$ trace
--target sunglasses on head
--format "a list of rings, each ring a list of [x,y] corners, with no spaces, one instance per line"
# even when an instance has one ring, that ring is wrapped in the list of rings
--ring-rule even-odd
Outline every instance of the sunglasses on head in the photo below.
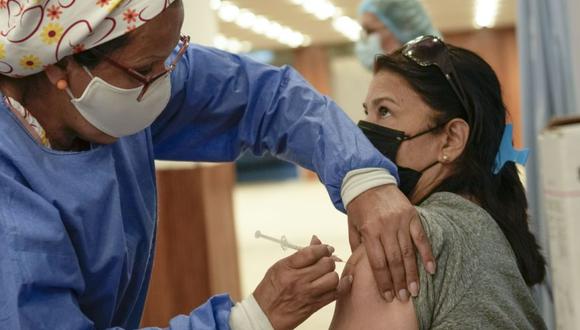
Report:
[[[472,123],[471,113],[467,97],[456,71],[451,61],[450,53],[448,47],[440,38],[433,36],[421,36],[409,42],[402,47],[402,55],[411,60],[415,63],[423,67],[436,66],[442,73],[461,103],[467,115],[468,123]]]

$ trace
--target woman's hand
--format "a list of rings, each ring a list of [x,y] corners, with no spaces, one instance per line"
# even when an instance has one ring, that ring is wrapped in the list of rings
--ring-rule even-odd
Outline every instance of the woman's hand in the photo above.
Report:
[[[433,274],[435,270],[435,262],[429,241],[425,233],[416,210],[402,192],[394,185],[385,185],[366,191],[353,200],[348,206],[349,238],[350,244],[353,251],[362,243],[364,244],[373,273],[379,289],[383,297],[390,303],[396,296],[402,301],[407,301],[410,296],[416,296],[419,291],[419,281],[416,261],[415,248],[417,248],[427,271]]]
[[[318,310],[336,299],[340,295],[349,291],[352,281],[352,277],[344,278],[339,281],[339,277],[335,271],[335,262],[331,256],[334,251],[332,247],[322,244],[319,239],[314,236],[311,241],[311,245],[286,258],[279,261],[270,268],[263,279],[254,292],[254,297],[276,330],[287,329],[293,329]]]

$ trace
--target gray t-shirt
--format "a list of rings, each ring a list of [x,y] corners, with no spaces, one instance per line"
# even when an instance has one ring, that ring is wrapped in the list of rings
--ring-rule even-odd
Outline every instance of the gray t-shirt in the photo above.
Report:
[[[455,194],[449,193],[435,193],[417,208],[424,228],[431,242],[434,255],[437,261],[437,273],[433,276],[429,275],[421,265],[420,270],[421,293],[414,301],[420,329],[547,329],[532,298],[530,291],[518,269],[514,253],[498,225],[488,213],[477,205]]]

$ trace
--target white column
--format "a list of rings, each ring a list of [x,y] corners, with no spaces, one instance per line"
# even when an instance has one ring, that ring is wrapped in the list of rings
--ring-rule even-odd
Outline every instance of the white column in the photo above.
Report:
[[[184,23],[182,29],[182,33],[190,36],[193,43],[209,46],[213,46],[213,40],[218,32],[218,24],[216,14],[210,7],[210,0],[183,0],[184,12]],[[165,169],[188,168],[198,166],[205,166],[209,164],[197,164],[185,162],[156,161],[156,169]]]
[[[214,11],[210,7],[210,0],[183,0],[183,2],[185,13],[185,19],[182,32],[191,36],[192,42],[209,46],[213,45],[213,38],[218,34],[218,25],[217,18]]]
[[[576,112],[580,114],[580,44],[580,22],[576,17],[579,12],[580,14],[580,1],[576,0],[568,0],[568,10],[570,29],[570,36],[572,63],[574,75],[574,79],[576,94]]]

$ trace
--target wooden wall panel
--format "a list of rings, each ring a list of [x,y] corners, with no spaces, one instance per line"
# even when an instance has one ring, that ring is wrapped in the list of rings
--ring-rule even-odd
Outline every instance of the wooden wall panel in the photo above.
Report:
[[[294,59],[293,66],[310,84],[314,86],[316,90],[325,95],[332,95],[332,90],[331,77],[330,60],[328,48],[324,46],[310,46],[312,47],[299,48],[294,51]],[[314,172],[301,168],[300,169],[302,177],[308,180],[314,181],[319,179]]]
[[[330,60],[327,48],[323,46],[311,46],[313,47],[301,48],[296,49],[294,53],[294,61],[293,65],[301,75],[317,89],[321,93],[325,95],[331,95],[332,90],[331,85],[331,81]]]
[[[519,58],[515,28],[504,28],[502,29],[489,29],[477,30],[461,33],[445,34],[445,41],[454,45],[459,46],[474,51],[490,64],[496,73],[501,83],[504,100],[514,126],[514,141],[516,146],[522,147],[522,127],[520,95],[520,81]]]
[[[194,308],[203,303],[211,296],[218,293],[229,292],[235,301],[241,298],[239,278],[239,272],[233,212],[233,201],[232,194],[235,174],[233,165],[203,166],[187,169],[157,170],[159,214],[156,254],[154,262],[153,273],[142,322],[142,326],[151,326],[166,327],[170,319],[179,314],[189,314]]]

